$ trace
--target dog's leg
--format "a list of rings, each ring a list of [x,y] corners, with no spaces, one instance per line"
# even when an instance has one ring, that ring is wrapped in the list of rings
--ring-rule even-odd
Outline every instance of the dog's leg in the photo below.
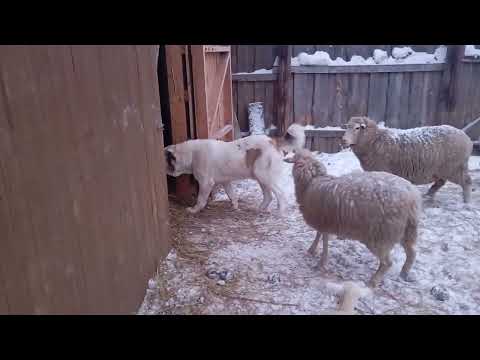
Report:
[[[286,211],[286,202],[287,204],[286,198],[281,187],[276,184],[272,184],[272,190],[275,195],[277,199],[277,208],[279,211],[280,215],[285,215]]]
[[[263,200],[261,204],[260,205],[259,210],[263,211],[263,210],[267,209],[273,198],[272,195],[271,189],[260,181],[258,181],[263,193]]]
[[[193,207],[189,207],[188,206],[187,211],[191,213],[196,213],[203,209],[206,205],[210,194],[214,185],[215,185],[214,181],[210,179],[210,180],[199,182],[200,187],[196,205]]]
[[[232,203],[232,205],[235,210],[238,209],[238,198],[235,192],[231,183],[224,183],[222,184],[226,192]]]

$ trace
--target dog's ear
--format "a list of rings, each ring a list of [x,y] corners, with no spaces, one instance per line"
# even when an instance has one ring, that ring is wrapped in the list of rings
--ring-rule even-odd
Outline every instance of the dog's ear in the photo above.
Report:
[[[176,158],[174,154],[174,150],[172,148],[168,147],[164,149],[164,153],[168,170],[172,173],[175,169],[175,164]]]

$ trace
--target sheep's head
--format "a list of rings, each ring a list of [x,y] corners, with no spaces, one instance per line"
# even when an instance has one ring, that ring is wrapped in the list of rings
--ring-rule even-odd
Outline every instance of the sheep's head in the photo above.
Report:
[[[314,158],[313,154],[307,149],[300,149],[295,151],[295,155],[291,158],[284,160],[287,162],[294,164],[292,172],[294,179],[295,183],[305,183],[310,181],[314,177],[326,175],[327,173],[325,166],[318,160]]]
[[[352,117],[346,125],[346,131],[342,139],[342,142],[345,147],[357,146],[358,145],[360,146],[369,143],[375,135],[377,130],[377,126],[376,122],[366,117],[360,116],[362,117]]]

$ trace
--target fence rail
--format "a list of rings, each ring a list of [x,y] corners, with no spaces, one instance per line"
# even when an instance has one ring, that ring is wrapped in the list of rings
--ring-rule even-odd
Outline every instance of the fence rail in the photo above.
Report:
[[[291,121],[306,124],[311,124],[317,127],[338,126],[346,122],[350,116],[359,115],[369,116],[378,122],[384,122],[388,127],[407,128],[430,125],[447,124],[462,128],[480,115],[480,61],[463,57],[463,46],[449,47],[447,63],[437,64],[370,65],[322,66],[290,66],[287,92],[290,99],[290,105],[287,111]],[[233,75],[233,99],[240,127],[243,132],[248,132],[248,103],[259,101],[264,103],[265,124],[267,128],[272,125],[279,127],[286,120],[277,118],[277,89],[279,85],[279,68],[274,66],[271,73],[242,73]],[[232,64],[237,71],[253,71],[264,67],[267,62],[273,63],[274,55],[265,49],[262,53],[257,46],[237,46]],[[359,47],[353,50],[341,50],[328,47],[328,51],[332,50],[338,57],[344,51],[352,54],[363,49]],[[436,46],[425,46],[414,50],[432,52]],[[295,56],[300,51],[305,51],[303,47],[293,46]],[[309,52],[323,49],[318,44]],[[246,68],[250,60],[254,65]]]

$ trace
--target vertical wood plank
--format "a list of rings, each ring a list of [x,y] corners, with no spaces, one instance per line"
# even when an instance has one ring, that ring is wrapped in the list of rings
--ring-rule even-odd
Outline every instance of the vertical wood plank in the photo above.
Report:
[[[405,73],[403,77],[403,81],[402,88],[400,95],[400,109],[399,120],[401,129],[405,129],[409,127],[409,114],[410,114],[408,109],[409,105],[410,94],[411,88],[411,83],[412,73]]]
[[[424,91],[424,87],[429,83],[425,83],[424,76],[424,72],[416,72],[410,74],[410,90],[408,104],[408,115],[405,121],[404,126],[406,128],[410,128],[419,127],[426,122],[426,94]]]
[[[307,125],[312,124],[312,108],[313,88],[314,74],[295,74],[293,80],[294,112],[294,122],[299,123],[303,125]]]
[[[389,80],[388,85],[387,99],[388,98],[387,104],[386,119],[385,125],[389,127],[396,128],[400,128],[401,124],[400,119],[400,113],[402,109],[401,104],[401,98],[403,82],[404,77],[404,73],[388,73]]]
[[[334,74],[335,82],[335,91],[333,111],[331,121],[332,119],[331,126],[340,126],[348,121],[348,111],[347,107],[348,105],[347,101],[349,94],[349,88],[348,90],[349,82],[349,74]]]
[[[278,127],[278,126],[274,118],[274,82],[265,82],[265,99],[264,110],[265,124],[266,128],[270,127],[272,124]]]
[[[322,127],[326,126],[329,122],[329,106],[330,102],[331,94],[329,86],[329,77],[332,75],[324,74],[313,74],[314,88],[312,110],[312,117],[313,123],[315,127]]]
[[[371,73],[369,81],[368,104],[368,117],[372,119],[378,123],[385,121],[386,117],[387,96],[388,90],[388,73],[377,73],[375,74]]]

